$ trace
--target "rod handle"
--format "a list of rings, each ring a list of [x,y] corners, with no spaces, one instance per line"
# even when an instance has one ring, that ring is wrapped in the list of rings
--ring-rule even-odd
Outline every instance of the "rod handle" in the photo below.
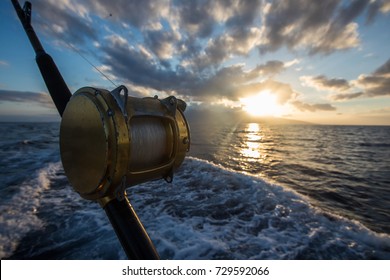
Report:
[[[148,260],[160,260],[159,256],[151,240],[133,208],[125,195],[123,200],[114,199],[108,202],[104,207],[104,209],[116,233],[126,254],[129,259]]]

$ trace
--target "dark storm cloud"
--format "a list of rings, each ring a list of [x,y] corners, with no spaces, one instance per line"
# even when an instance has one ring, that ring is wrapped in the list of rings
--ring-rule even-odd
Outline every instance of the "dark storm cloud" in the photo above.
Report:
[[[0,103],[3,102],[13,102],[30,104],[32,103],[37,104],[43,107],[51,108],[55,108],[53,102],[48,94],[35,92],[23,91],[16,91],[0,89]]]

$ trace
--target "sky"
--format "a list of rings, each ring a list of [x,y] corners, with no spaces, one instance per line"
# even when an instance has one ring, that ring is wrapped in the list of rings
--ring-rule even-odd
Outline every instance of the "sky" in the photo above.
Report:
[[[72,93],[85,85],[111,90],[122,84],[128,88],[131,95],[139,97],[159,95],[160,99],[173,94],[187,102],[189,110],[198,111],[243,112],[256,116],[270,116],[324,124],[367,125],[390,125],[390,0],[360,0],[350,1],[332,0],[316,1],[308,0],[260,1],[208,0],[195,1],[153,0],[134,1],[130,0],[32,0],[32,23],[45,49],[53,57]],[[0,121],[50,121],[59,119],[35,62],[35,55],[10,1],[0,0]]]

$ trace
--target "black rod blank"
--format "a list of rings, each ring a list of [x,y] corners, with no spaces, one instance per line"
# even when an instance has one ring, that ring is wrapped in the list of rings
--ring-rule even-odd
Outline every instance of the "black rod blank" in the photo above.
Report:
[[[62,115],[68,102],[72,95],[65,82],[55,63],[49,54],[46,53],[39,40],[31,24],[31,3],[27,1],[24,6],[23,10],[17,0],[11,0],[18,16],[29,39],[33,47],[36,54],[36,61],[47,88],[56,107],[60,115]]]
[[[124,199],[120,201],[118,199],[114,199],[107,203],[104,209],[117,235],[126,254],[129,259],[150,260],[158,260],[159,256],[151,240],[133,208],[129,202],[126,195]]]

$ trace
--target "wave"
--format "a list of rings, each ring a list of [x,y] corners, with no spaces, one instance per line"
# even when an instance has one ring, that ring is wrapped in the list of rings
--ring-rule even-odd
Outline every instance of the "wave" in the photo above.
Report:
[[[162,180],[154,181],[129,188],[127,192],[131,202],[163,259],[390,259],[390,235],[374,233],[358,222],[312,207],[309,199],[287,188],[270,183],[258,177],[232,171],[204,160],[188,157],[175,175],[173,183],[169,184]],[[0,257],[22,258],[69,259],[123,259],[125,256],[104,212],[97,204],[82,199],[68,186],[60,162],[50,164],[36,172],[36,178],[22,184],[18,193],[1,208],[0,234],[1,244]]]
[[[58,170],[62,167],[60,163],[50,163],[45,167],[37,171],[34,178],[24,182],[19,186],[17,192],[11,199],[4,201],[0,207],[0,258],[2,259],[8,257],[16,249],[19,244],[19,242],[28,232],[44,227],[44,223],[37,215],[38,208],[40,207],[42,193],[49,188],[51,179],[55,177]]]
[[[311,206],[307,198],[283,187],[269,183],[257,177],[235,172],[209,162],[193,158],[188,158],[176,176],[172,185],[159,182],[148,183],[132,189],[129,195],[157,246],[164,257],[172,259],[342,259],[390,259],[390,236],[373,232],[361,224]]]
[[[359,143],[359,146],[364,147],[369,147],[384,148],[388,148],[390,147],[390,143]]]

